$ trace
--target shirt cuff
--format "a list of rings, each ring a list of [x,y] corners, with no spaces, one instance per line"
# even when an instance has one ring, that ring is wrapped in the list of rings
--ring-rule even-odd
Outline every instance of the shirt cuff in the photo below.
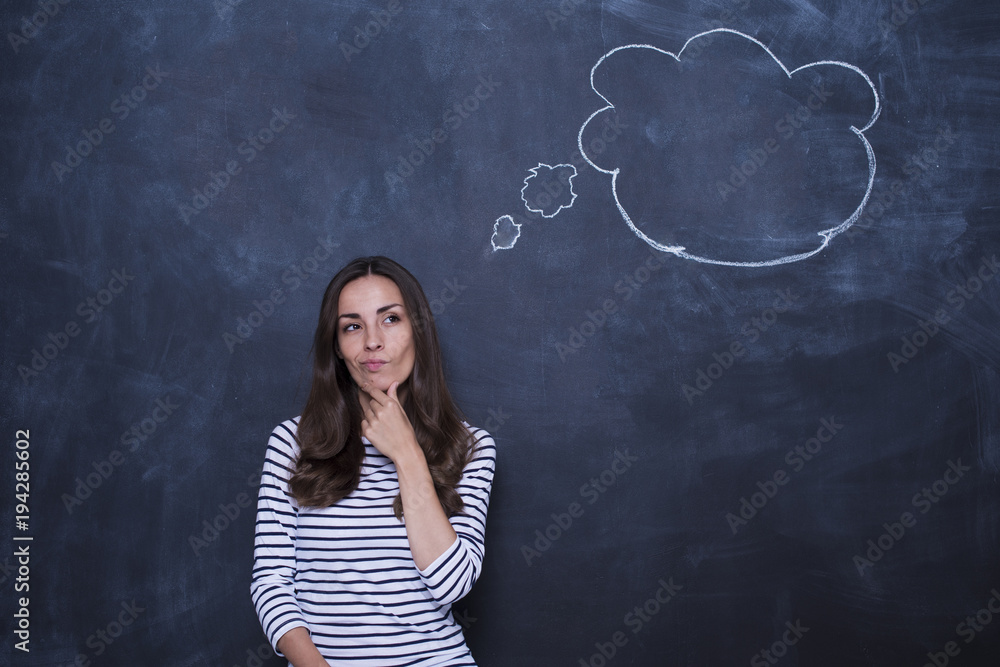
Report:
[[[422,570],[418,568],[418,572],[428,585],[428,586],[433,587],[446,579],[449,573],[448,571],[440,572],[442,565],[459,549],[460,538],[456,535],[455,541],[432,563]]]

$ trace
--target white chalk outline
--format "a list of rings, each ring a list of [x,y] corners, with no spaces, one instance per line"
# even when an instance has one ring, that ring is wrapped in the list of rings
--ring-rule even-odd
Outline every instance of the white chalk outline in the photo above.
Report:
[[[592,167],[601,172],[612,175],[612,190],[617,207],[631,230],[654,249],[672,253],[682,258],[709,264],[732,266],[757,267],[778,265],[806,259],[822,251],[834,237],[848,229],[860,216],[870,196],[873,186],[876,168],[876,161],[873,149],[864,134],[875,122],[880,114],[881,105],[878,93],[871,79],[858,67],[841,61],[817,61],[789,71],[764,44],[752,36],[727,28],[716,28],[695,35],[688,39],[677,55],[649,44],[631,44],[618,47],[603,55],[591,69],[590,82],[593,91],[608,104],[590,115],[583,124],[578,134],[578,147],[582,156]],[[616,107],[597,90],[593,77],[605,59],[617,52],[626,49],[649,49],[671,56],[680,63],[680,56],[692,41],[709,34],[721,32],[729,33],[742,37],[758,45],[777,63],[790,79],[796,72],[820,65],[835,65],[844,67],[860,74],[871,89],[875,100],[875,109],[869,122],[860,130],[852,124],[849,129],[861,139],[867,153],[869,168],[869,180],[865,194],[860,205],[846,220],[835,227],[817,232],[823,240],[820,246],[812,251],[771,260],[752,262],[739,262],[711,259],[688,254],[683,246],[668,246],[655,241],[637,228],[620,202],[617,191],[617,179],[620,169],[606,170],[596,165],[588,156],[583,144],[583,135],[586,127],[598,115]]]
[[[491,243],[494,252],[501,250],[508,250],[513,248],[520,236],[520,230],[522,225],[514,221],[511,215],[503,215],[498,218],[494,224],[494,231],[491,239]],[[499,232],[498,226],[503,218],[507,218],[516,230],[516,234],[508,246],[497,246],[494,240]]]
[[[537,167],[530,168],[529,171],[532,174],[524,179],[524,186],[521,191],[521,198],[525,205],[526,209],[532,212],[539,213],[545,218],[553,218],[564,208],[568,209],[572,207],[578,195],[573,191],[572,184],[572,179],[578,175],[576,167],[571,164],[559,164],[552,166],[539,162]],[[538,169],[543,167],[547,168],[553,171],[559,167],[567,167],[571,169],[573,173],[568,179],[567,183],[572,196],[568,205],[559,205],[556,211],[550,215],[545,215],[542,209],[534,209],[530,207],[525,197],[525,192],[529,186],[529,181],[539,176]]]

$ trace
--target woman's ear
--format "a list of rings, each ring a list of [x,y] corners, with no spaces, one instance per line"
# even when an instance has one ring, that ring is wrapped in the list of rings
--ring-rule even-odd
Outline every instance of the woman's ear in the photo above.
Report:
[[[336,356],[342,360],[343,360],[343,356],[340,350],[338,342],[335,339],[334,344],[334,349]]]

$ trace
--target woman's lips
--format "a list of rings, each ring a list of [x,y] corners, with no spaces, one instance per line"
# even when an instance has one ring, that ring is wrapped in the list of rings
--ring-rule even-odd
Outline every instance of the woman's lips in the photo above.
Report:
[[[388,362],[381,360],[370,360],[368,361],[364,361],[361,365],[366,368],[370,372],[374,372],[378,370]]]

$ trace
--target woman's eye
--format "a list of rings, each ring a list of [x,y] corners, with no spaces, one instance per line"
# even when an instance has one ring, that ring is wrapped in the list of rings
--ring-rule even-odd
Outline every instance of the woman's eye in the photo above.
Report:
[[[356,323],[352,323],[345,326],[344,325],[343,332],[346,332],[344,333],[355,330],[359,327]]]
[[[401,321],[401,319],[398,315],[394,314],[391,314],[386,317],[385,321],[388,322],[393,323]]]

